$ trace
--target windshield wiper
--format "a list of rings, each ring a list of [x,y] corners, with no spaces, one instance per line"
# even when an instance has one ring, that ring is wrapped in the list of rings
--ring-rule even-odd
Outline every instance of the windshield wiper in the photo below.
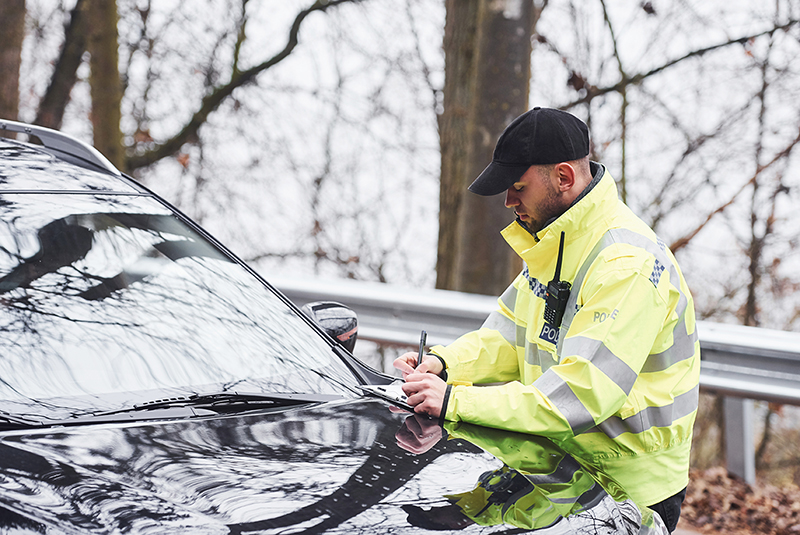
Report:
[[[0,430],[42,427],[74,426],[106,422],[129,422],[139,420],[168,419],[179,419],[237,413],[259,410],[283,408],[302,405],[322,403],[344,399],[343,395],[303,393],[254,393],[221,392],[206,394],[193,394],[185,396],[174,396],[156,399],[120,409],[81,414],[64,419],[53,420],[45,418],[35,421],[0,410]]]
[[[194,394],[186,396],[176,396],[152,400],[121,409],[94,413],[92,417],[101,417],[142,412],[158,411],[165,409],[181,408],[202,409],[216,413],[227,413],[276,407],[284,407],[296,405],[315,403],[321,403],[343,399],[342,395],[303,393],[273,393],[267,394],[259,393],[220,392],[207,394]]]

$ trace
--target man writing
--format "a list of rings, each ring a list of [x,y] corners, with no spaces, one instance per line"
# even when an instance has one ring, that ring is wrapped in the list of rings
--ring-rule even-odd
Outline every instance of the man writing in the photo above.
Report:
[[[615,182],[603,165],[589,161],[589,138],[587,125],[572,115],[555,109],[535,108],[515,119],[498,139],[492,162],[468,188],[479,195],[506,194],[505,205],[515,210],[517,220],[501,232],[504,238],[524,261],[524,269],[498,300],[499,307],[477,331],[466,334],[447,347],[435,346],[417,368],[415,352],[403,355],[394,362],[407,381],[402,387],[415,411],[439,418],[539,435],[552,439],[572,455],[593,464],[619,482],[637,503],[656,509],[671,532],[676,527],[687,482],[692,430],[697,408],[700,358],[692,297],[673,255],[651,230],[618,199]]]

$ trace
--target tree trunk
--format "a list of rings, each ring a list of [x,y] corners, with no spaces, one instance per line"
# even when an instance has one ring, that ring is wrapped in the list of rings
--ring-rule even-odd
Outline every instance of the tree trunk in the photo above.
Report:
[[[19,102],[19,72],[21,61],[21,52],[25,29],[25,0],[2,0],[0,4],[0,20],[3,26],[3,35],[0,39],[0,119],[16,120],[18,116]]]
[[[87,48],[90,54],[90,64],[91,72],[90,79],[92,108],[91,117],[95,147],[119,169],[124,170],[125,159],[120,126],[121,114],[122,86],[119,73],[118,56],[118,40],[117,25],[118,19],[116,2],[107,0],[88,0],[89,4],[86,14],[89,31],[88,35]]]
[[[64,42],[52,76],[46,92],[40,101],[35,124],[56,129],[61,129],[64,112],[69,101],[71,91],[77,79],[77,70],[81,62],[86,46],[85,32],[86,28],[86,15],[85,10],[86,0],[78,0],[71,12],[70,21],[65,30]]]
[[[448,0],[444,44],[446,60],[444,98],[444,109],[440,124],[442,163],[440,193],[439,237],[437,267],[437,288],[496,295],[503,291],[520,267],[520,261],[497,233],[513,219],[513,213],[504,207],[504,196],[480,197],[465,190],[491,160],[496,141],[509,122],[528,109],[528,95],[533,18],[531,3],[520,0]]]

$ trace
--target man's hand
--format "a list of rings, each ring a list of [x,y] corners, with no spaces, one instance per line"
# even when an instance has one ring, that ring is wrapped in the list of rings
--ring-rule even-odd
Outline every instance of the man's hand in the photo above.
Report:
[[[426,414],[437,419],[444,416],[442,410],[447,385],[439,376],[432,373],[419,372],[426,365],[425,361],[419,368],[405,377],[406,381],[401,388],[408,398],[407,403],[414,407],[416,413]]]
[[[407,380],[408,375],[415,372],[420,373],[428,373],[438,375],[443,371],[443,367],[441,361],[433,355],[424,355],[422,364],[417,368],[418,353],[409,352],[400,356],[394,361],[393,366],[402,372],[403,378]]]

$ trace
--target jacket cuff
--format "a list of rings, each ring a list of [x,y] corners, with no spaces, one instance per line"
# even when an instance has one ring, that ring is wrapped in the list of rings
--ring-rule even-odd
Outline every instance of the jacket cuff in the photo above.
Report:
[[[438,421],[439,425],[443,427],[444,426],[445,418],[447,411],[449,399],[451,394],[452,386],[448,384],[444,394],[444,398],[440,415]]]
[[[433,356],[437,358],[441,363],[443,368],[442,371],[439,375],[440,378],[446,382],[447,382],[447,376],[448,378],[447,369],[447,365],[444,359],[440,356],[436,354],[430,354]]]

